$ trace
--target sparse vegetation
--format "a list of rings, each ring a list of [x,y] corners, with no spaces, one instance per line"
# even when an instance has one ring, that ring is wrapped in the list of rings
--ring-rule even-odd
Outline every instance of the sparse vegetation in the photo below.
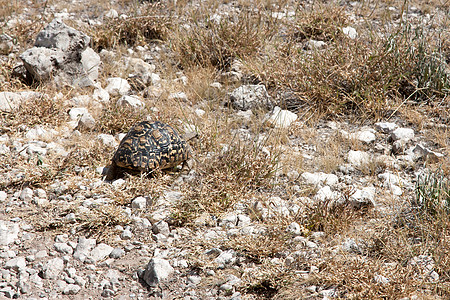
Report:
[[[0,0],[0,34],[6,33],[13,38],[15,50],[7,55],[0,54],[0,92],[37,91],[44,95],[25,101],[17,110],[0,112],[0,189],[9,195],[0,205],[5,218],[16,217],[31,224],[37,234],[82,234],[106,242],[117,243],[117,228],[137,223],[135,216],[146,218],[150,225],[138,229],[135,245],[155,245],[165,250],[178,247],[182,255],[204,257],[207,249],[234,250],[239,258],[233,271],[243,281],[237,289],[244,299],[321,299],[328,295],[334,299],[418,299],[450,299],[450,133],[450,65],[449,2],[432,0],[422,3],[418,1],[293,1],[147,1],[125,0],[102,3],[85,0],[73,7],[56,0],[20,2]],[[17,72],[22,67],[19,54],[33,45],[37,33],[60,11],[68,14],[67,24],[91,36],[91,47],[102,55],[99,83],[105,89],[106,78],[116,75],[130,80],[133,94],[143,101],[143,109],[125,108],[117,104],[118,94],[107,101],[91,100],[94,87],[84,89],[68,86],[56,88],[53,82],[31,84]],[[173,170],[150,177],[129,176],[116,185],[102,181],[99,167],[108,166],[116,146],[101,142],[98,134],[110,134],[115,141],[134,124],[145,119],[162,120],[182,133],[197,131],[200,137],[189,142],[194,165],[188,170]],[[298,121],[288,128],[268,128],[265,109],[237,113],[224,105],[228,93],[241,84],[264,84],[275,104],[298,114]],[[394,156],[388,133],[376,131],[376,142],[365,143],[347,134],[381,120],[414,129],[417,135]],[[95,127],[81,130],[66,112],[75,105],[70,99],[88,94],[88,108],[95,120]],[[196,272],[204,277],[199,288],[220,290],[206,272],[214,268],[211,256],[194,266],[186,266],[179,278]],[[401,174],[412,182],[417,171],[425,170],[414,185],[399,183],[400,193],[394,193],[391,184],[383,183],[377,176],[381,173]],[[25,187],[45,189],[49,196],[47,205],[29,205],[19,194]],[[157,76],[147,82],[132,82],[137,76],[129,61],[137,58],[151,66]],[[304,185],[302,172],[322,172],[336,175],[338,182]],[[373,196],[358,195],[372,204],[359,209],[348,204],[361,186],[374,188]],[[410,147],[421,144],[444,156],[412,159]],[[350,150],[370,152],[371,161],[353,167],[346,157]],[[173,233],[169,240],[160,241],[152,226],[160,220],[167,220]],[[315,198],[318,190],[329,185],[340,195],[339,201]],[[237,210],[251,226],[246,233],[239,225],[239,217],[223,220]],[[433,267],[425,270],[413,262],[418,257],[431,258]],[[130,208],[132,200],[141,196],[148,200],[145,209]],[[26,134],[37,127],[51,133],[47,136]],[[351,25],[358,33],[355,39],[342,30]],[[87,208],[82,204],[85,199],[103,199]],[[104,15],[113,7],[120,17],[109,18]],[[228,265],[216,269],[218,276],[226,276]],[[151,257],[154,248],[138,248]],[[293,223],[301,228],[295,233],[287,229]],[[77,217],[70,222],[64,216],[73,212]],[[36,144],[40,154],[26,152]],[[276,206],[277,198],[285,204],[284,211]],[[162,205],[168,214],[158,215]],[[164,199],[166,190],[175,193]],[[17,14],[28,19],[12,19]],[[184,92],[186,97],[172,95]]]

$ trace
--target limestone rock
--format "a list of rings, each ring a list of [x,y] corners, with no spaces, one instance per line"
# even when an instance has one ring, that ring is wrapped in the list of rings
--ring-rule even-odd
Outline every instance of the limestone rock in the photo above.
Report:
[[[228,102],[234,109],[241,110],[246,110],[258,108],[268,108],[271,106],[271,102],[270,97],[264,85],[243,85],[228,94],[229,99]]]
[[[160,283],[166,279],[175,271],[168,261],[160,258],[152,258],[148,264],[143,274],[142,279],[151,287],[156,287]]]

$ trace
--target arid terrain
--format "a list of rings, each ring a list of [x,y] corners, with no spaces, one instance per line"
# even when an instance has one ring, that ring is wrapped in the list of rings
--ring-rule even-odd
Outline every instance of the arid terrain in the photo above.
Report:
[[[187,1],[0,0],[0,297],[19,299],[316,299],[450,299],[450,2],[442,0],[414,1],[305,1],[275,0],[227,1],[199,0]],[[167,123],[188,139],[191,159],[183,166],[106,181],[104,175],[121,140],[133,125],[144,120]]]

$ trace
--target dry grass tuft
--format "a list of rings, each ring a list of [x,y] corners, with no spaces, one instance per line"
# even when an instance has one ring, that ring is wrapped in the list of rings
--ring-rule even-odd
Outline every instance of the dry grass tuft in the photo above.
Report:
[[[121,18],[107,19],[105,23],[96,26],[88,27],[84,29],[87,34],[92,37],[93,48],[98,51],[102,49],[108,49],[113,48],[119,45],[125,45],[129,47],[136,46],[143,46],[152,41],[166,39],[168,33],[171,27],[171,20],[170,16],[166,14],[158,3],[142,6],[139,13],[126,18]]]
[[[177,208],[177,212],[172,216],[181,223],[188,223],[204,212],[217,215],[232,209],[234,204],[239,201],[244,201],[251,198],[252,194],[257,192],[259,189],[270,188],[271,180],[277,168],[277,155],[273,155],[269,156],[262,152],[259,145],[234,140],[222,150],[217,150],[214,152],[210,152],[208,156],[200,160],[197,167],[200,171],[199,177],[185,188],[186,192],[186,199],[181,202]]]
[[[253,57],[263,45],[264,41],[271,38],[277,27],[275,21],[260,13],[250,12],[244,11],[230,16],[222,15],[220,20],[215,20],[210,14],[195,14],[190,17],[191,21],[189,27],[181,27],[171,36],[172,48],[182,67],[188,69],[193,66],[214,67],[224,70],[229,69],[234,58],[242,58]]]

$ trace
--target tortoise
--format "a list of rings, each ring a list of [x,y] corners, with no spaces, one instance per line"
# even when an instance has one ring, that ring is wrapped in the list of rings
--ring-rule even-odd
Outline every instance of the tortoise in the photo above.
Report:
[[[133,126],[120,143],[112,159],[112,161],[106,173],[106,180],[109,181],[121,177],[126,173],[132,174],[147,173],[152,173],[158,170],[169,169],[185,162],[189,157],[189,153],[186,142],[178,133],[175,129],[168,125],[159,121],[149,122],[151,121],[143,121]]]

